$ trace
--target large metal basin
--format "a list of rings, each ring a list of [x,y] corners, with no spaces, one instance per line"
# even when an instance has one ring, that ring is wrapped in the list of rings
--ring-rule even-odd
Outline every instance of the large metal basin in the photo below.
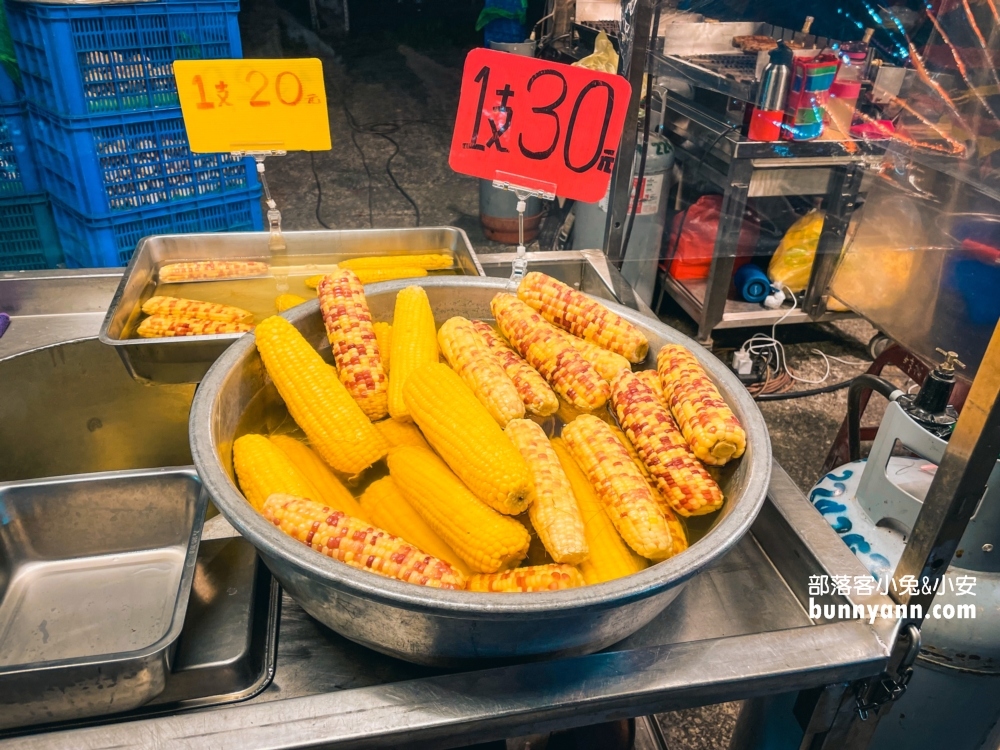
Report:
[[[251,333],[244,336],[224,353],[204,378],[193,402],[190,425],[192,455],[203,481],[220,512],[254,545],[287,592],[311,615],[348,638],[376,650],[418,663],[456,666],[483,659],[520,659],[593,652],[615,643],[646,625],[677,596],[683,583],[728,551],[746,533],[764,501],[771,465],[770,443],[762,415],[747,392],[721,363],[691,339],[658,322],[620,306],[608,305],[641,328],[651,340],[650,368],[658,348],[669,341],[687,345],[702,362],[745,427],[749,438],[745,456],[721,476],[727,502],[708,534],[683,554],[623,579],[581,589],[541,594],[484,594],[438,591],[383,578],[330,560],[280,532],[248,505],[233,480],[232,445],[248,405],[263,417],[278,398],[263,369]],[[419,280],[426,289],[439,324],[453,315],[490,320],[489,300],[508,285],[503,280],[441,277]],[[315,301],[284,314],[318,349],[329,349]],[[371,285],[366,291],[374,319],[390,321],[396,293],[414,280]]]

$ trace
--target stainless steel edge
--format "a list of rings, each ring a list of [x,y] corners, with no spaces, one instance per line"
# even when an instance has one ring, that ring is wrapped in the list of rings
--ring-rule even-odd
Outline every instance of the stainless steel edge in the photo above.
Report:
[[[845,622],[824,626],[591,655],[570,659],[461,673],[220,710],[12,740],[0,745],[5,748],[108,750],[132,746],[200,750],[316,748],[440,747],[504,736],[513,733],[525,734],[725,700],[802,689],[817,685],[849,681],[877,673],[885,662],[885,655],[867,635],[863,623]]]
[[[260,551],[270,569],[307,612],[345,636],[377,650],[422,663],[453,664],[476,658],[568,654],[597,650],[625,637],[653,619],[676,595],[676,587],[723,555],[747,532],[765,499],[771,467],[771,448],[764,420],[749,394],[723,364],[689,338],[633,310],[611,303],[609,307],[650,335],[654,355],[660,343],[675,342],[688,346],[713,378],[748,432],[748,448],[731,481],[736,489],[711,534],[684,553],[624,579],[575,590],[530,595],[478,594],[425,589],[358,571],[307,550],[266,521],[246,503],[220,459],[220,440],[231,441],[232,435],[220,435],[222,408],[230,420],[239,414],[248,399],[264,385],[264,375],[254,352],[254,338],[249,334],[228,349],[206,375],[191,407],[190,430],[193,459],[213,500],[234,527]],[[509,288],[508,281],[455,277],[429,277],[418,281],[431,294],[440,289],[443,297],[435,306],[436,315],[466,314],[481,318],[492,294]],[[318,321],[318,302],[313,301],[283,314],[317,344],[324,338]],[[411,279],[371,285],[366,291],[373,316],[379,318],[379,305],[388,308],[397,291],[415,282]],[[483,299],[475,312],[467,300],[477,294]]]

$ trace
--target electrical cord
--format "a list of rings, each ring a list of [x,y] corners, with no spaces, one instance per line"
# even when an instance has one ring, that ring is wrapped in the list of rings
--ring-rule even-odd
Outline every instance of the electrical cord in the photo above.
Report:
[[[321,218],[321,211],[323,198],[321,182],[316,168],[315,157],[315,152],[310,152],[310,160],[312,172],[314,176],[317,192],[317,200],[315,208],[315,216],[319,224],[326,229],[333,229]]]
[[[819,395],[833,392],[847,388],[856,380],[852,378],[844,381],[822,387],[808,390],[763,394],[754,397],[756,401],[764,402],[771,401],[789,400]]]

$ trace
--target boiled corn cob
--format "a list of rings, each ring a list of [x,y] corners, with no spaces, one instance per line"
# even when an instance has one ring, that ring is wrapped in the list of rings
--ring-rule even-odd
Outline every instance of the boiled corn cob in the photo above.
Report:
[[[317,289],[323,321],[341,382],[370,420],[378,420],[388,415],[388,378],[383,370],[381,357],[362,284],[352,270],[343,270],[324,276]]]
[[[629,442],[634,446],[656,487],[676,512],[685,516],[700,515],[713,512],[721,507],[724,499],[721,490],[705,468],[697,459],[667,410],[657,400],[654,392],[631,372],[621,372],[612,383],[612,406]]]
[[[511,420],[504,432],[520,452],[530,469],[534,490],[534,499],[528,511],[531,523],[551,558],[558,563],[578,564],[586,558],[588,553],[582,517],[571,485],[543,429],[534,421],[523,419]]]
[[[578,566],[587,584],[595,584],[620,578],[645,569],[649,564],[646,559],[638,555],[624,542],[604,508],[593,486],[573,458],[562,439],[557,438],[550,441],[572,487],[580,510],[589,551],[588,557]]]
[[[282,531],[320,553],[358,569],[369,571],[410,583],[444,589],[463,589],[465,584],[465,576],[444,561],[423,552],[411,544],[365,522],[318,502],[284,494],[274,494],[265,501],[262,511],[264,516]]]
[[[490,325],[481,321],[472,321],[473,326],[479,333],[514,384],[527,411],[538,416],[549,416],[559,409],[559,399],[542,376],[505,342],[498,335]]]
[[[395,301],[391,357],[392,371],[389,382],[388,401],[389,412],[394,419],[410,420],[409,410],[403,399],[403,389],[406,381],[414,370],[425,364],[438,362],[438,347],[434,319],[427,295],[423,288],[418,286],[409,286],[398,293]]]
[[[137,335],[143,338],[152,338],[226,334],[250,332],[255,328],[252,324],[239,322],[226,322],[186,318],[169,317],[157,315],[153,315],[144,319],[139,325],[136,330]]]
[[[273,435],[269,437],[271,443],[280,449],[300,472],[320,493],[319,497],[311,498],[363,520],[369,520],[367,515],[350,492],[333,473],[323,460],[306,444],[288,435]]]
[[[374,524],[390,533],[415,545],[423,551],[445,561],[468,577],[471,571],[465,563],[457,554],[424,520],[405,499],[391,477],[385,477],[372,483],[360,497],[361,506]]]
[[[623,356],[631,362],[638,363],[644,361],[648,350],[648,340],[638,328],[600,303],[553,278],[538,272],[530,272],[523,278],[518,288],[518,297],[553,324],[577,336]]]
[[[421,366],[408,377],[404,391],[404,398],[407,409],[429,443],[478,498],[500,513],[516,515],[525,511],[532,499],[530,474],[525,461],[488,412],[458,375],[445,364],[433,363]]]
[[[210,261],[181,262],[164,265],[158,271],[159,283],[172,283],[204,280],[263,276],[268,274],[270,269],[268,263],[253,261],[227,261],[218,260]]]
[[[445,322],[438,331],[438,343],[446,360],[465,382],[494,419],[502,426],[515,419],[524,417],[525,408],[514,384],[498,361],[491,353],[482,337],[475,329],[470,321],[461,317],[453,317]]]
[[[276,308],[279,313],[283,312],[307,301],[306,299],[298,295],[292,294],[282,294],[275,298],[275,304]]]
[[[467,584],[467,591],[493,593],[512,592],[519,593],[556,591],[585,585],[584,578],[576,567],[566,564],[549,564],[518,568],[491,574],[475,574],[469,577]]]
[[[432,450],[418,427],[411,422],[401,422],[392,418],[375,423],[375,427],[380,431],[390,446],[390,449],[406,445],[420,447],[428,450]]]
[[[179,318],[191,318],[210,321],[251,323],[253,319],[253,313],[237,307],[216,303],[173,297],[156,295],[150,298],[142,305],[142,312],[148,315],[155,315]]]
[[[256,345],[266,369],[293,418],[309,439],[314,450],[335,470],[351,475],[357,474],[385,455],[389,446],[344,387],[336,373],[291,323],[279,316],[271,316],[258,325],[255,333]]]
[[[348,268],[354,270],[405,268],[414,268],[428,270],[442,270],[451,268],[454,261],[451,252],[435,253],[404,255],[367,256],[349,259],[338,263],[339,268]]]
[[[600,347],[571,334],[564,334],[583,358],[593,366],[602,377],[609,382],[622,370],[631,370],[631,364],[625,357]]]
[[[657,354],[657,367],[666,401],[679,428],[696,456],[706,464],[720,466],[743,455],[746,447],[746,435],[738,420],[693,354],[681,345],[665,345]]]
[[[286,454],[263,435],[247,434],[237,439],[233,446],[233,459],[234,467],[242,492],[250,504],[259,512],[268,496],[277,493],[290,494],[319,501],[323,499],[322,494],[294,464]]]
[[[654,494],[670,530],[673,544],[673,556],[689,548],[685,526],[673,510],[667,500],[658,489],[652,477],[635,448],[627,436],[616,426],[610,425],[612,430],[619,441],[627,450],[634,463],[643,475]]]
[[[637,378],[653,391],[655,397],[660,404],[669,409],[663,390],[658,371],[654,370],[642,370],[635,373]]]
[[[652,560],[664,559],[672,554],[673,546],[670,532],[653,492],[625,449],[606,423],[593,415],[582,415],[563,428],[562,436],[576,461],[595,487],[603,505],[622,537],[635,552]]]
[[[513,295],[501,293],[496,295],[491,302],[491,309],[503,334],[518,352],[547,380],[554,390],[576,407],[589,411],[604,406],[610,393],[607,381],[577,352],[566,335],[546,323],[541,317]]]
[[[526,556],[530,542],[530,535],[523,525],[514,519],[501,515],[474,496],[442,460],[430,451],[409,446],[393,449],[388,458],[390,474],[403,495],[434,531],[476,572],[491,573],[515,566]]]
[[[391,358],[391,336],[392,328],[391,324],[383,322],[375,322],[373,325],[377,344],[382,360],[383,369],[388,376],[389,370]]]

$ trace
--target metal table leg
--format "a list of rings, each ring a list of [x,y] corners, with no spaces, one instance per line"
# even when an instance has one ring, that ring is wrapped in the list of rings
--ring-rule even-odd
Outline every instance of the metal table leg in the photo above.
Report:
[[[751,178],[754,168],[750,160],[733,159],[730,164],[728,183],[721,209],[721,214],[705,296],[701,318],[698,322],[697,340],[709,347],[712,342],[712,331],[723,319],[734,267]]]
[[[803,309],[813,317],[818,317],[827,311],[827,291],[835,271],[838,266],[864,172],[863,166],[856,163],[837,166],[831,175],[825,221],[818,244],[809,282],[803,301]]]

